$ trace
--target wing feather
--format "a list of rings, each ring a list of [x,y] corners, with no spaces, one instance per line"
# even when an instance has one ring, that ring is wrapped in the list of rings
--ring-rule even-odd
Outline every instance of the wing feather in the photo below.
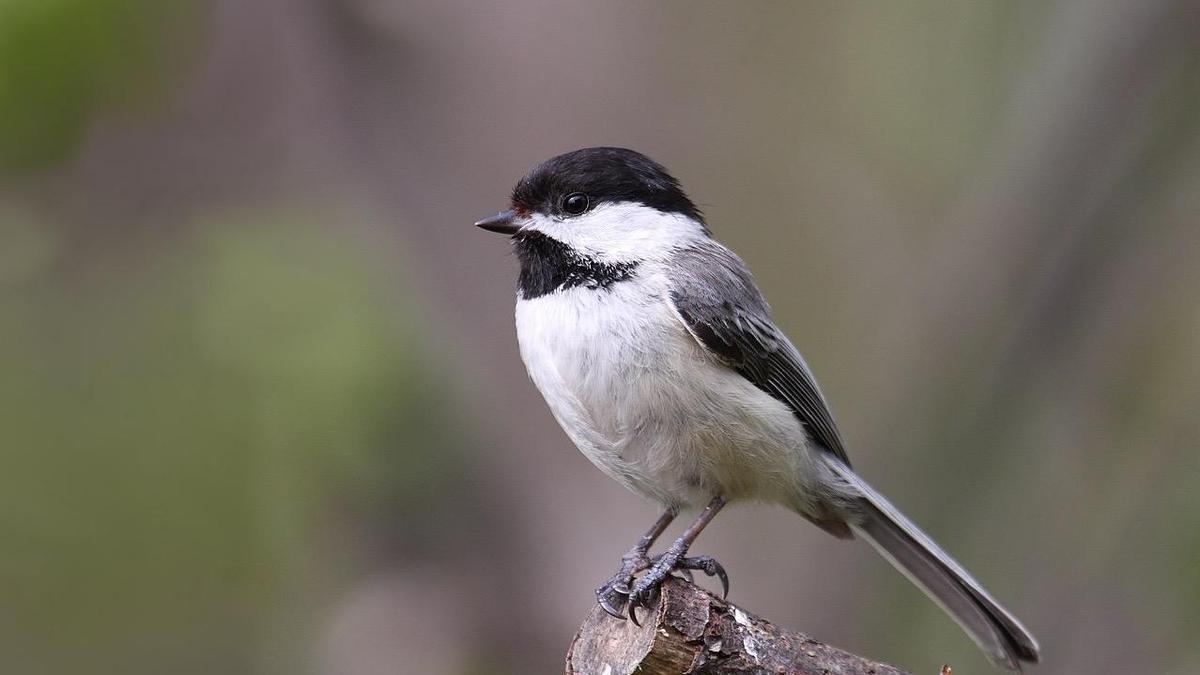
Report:
[[[807,429],[812,440],[849,466],[849,460],[836,425],[815,378],[802,356],[771,320],[769,309],[744,264],[737,256],[713,240],[677,251],[672,268],[677,274],[671,280],[670,301],[692,335],[721,361],[762,390],[787,405]]]

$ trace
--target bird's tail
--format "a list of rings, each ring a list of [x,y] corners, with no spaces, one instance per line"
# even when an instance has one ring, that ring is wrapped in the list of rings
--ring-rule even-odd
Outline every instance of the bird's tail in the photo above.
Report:
[[[829,463],[836,473],[859,492],[862,498],[861,507],[847,521],[853,531],[871,544],[875,549],[946,611],[998,666],[1020,671],[1022,662],[1036,663],[1039,659],[1039,648],[1037,642],[1018,620],[997,602],[954,560],[874,489],[840,461],[830,457]]]

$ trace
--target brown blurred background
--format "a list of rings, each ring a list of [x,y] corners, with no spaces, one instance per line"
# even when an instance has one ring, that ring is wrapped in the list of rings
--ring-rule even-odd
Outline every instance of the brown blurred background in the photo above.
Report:
[[[469,225],[504,206],[510,185],[531,165],[557,152],[600,143],[635,147],[668,165],[706,210],[716,235],[746,258],[786,329],[820,375],[860,471],[942,542],[1041,638],[1047,673],[1200,672],[1200,4],[1186,0],[1066,0],[1057,2],[589,3],[360,0],[3,0],[0,14],[0,671],[7,673],[503,674],[561,672],[562,654],[602,580],[657,511],[594,470],[557,428],[520,366],[512,324],[514,265],[506,243]],[[972,645],[944,615],[862,544],[839,542],[783,511],[750,506],[727,511],[697,544],[730,569],[735,601],[784,625],[923,674],[948,661],[961,673],[989,672]]]

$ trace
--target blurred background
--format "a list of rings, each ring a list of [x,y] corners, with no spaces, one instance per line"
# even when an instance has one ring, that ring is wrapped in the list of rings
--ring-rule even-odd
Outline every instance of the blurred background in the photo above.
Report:
[[[360,0],[2,0],[0,19],[0,666],[5,673],[501,674],[561,672],[563,655],[599,584],[658,511],[601,475],[568,443],[523,372],[512,325],[516,265],[505,241],[470,226],[505,205],[512,183],[535,162],[573,148],[606,143],[637,148],[669,166],[706,211],[715,234],[748,260],[783,326],[816,369],[859,469],[967,566],[1042,639],[1046,672],[1200,672],[1200,4],[1186,0],[1103,0],[869,3],[589,3]],[[697,543],[731,570],[733,600],[775,622],[915,672],[990,672],[957,626],[860,542],[839,542],[782,510],[746,505],[725,512]]]

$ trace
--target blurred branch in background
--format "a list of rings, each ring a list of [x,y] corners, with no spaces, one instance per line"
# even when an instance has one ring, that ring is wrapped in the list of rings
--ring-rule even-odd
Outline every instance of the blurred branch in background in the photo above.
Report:
[[[922,462],[927,471],[950,473],[966,454],[974,471],[960,479],[967,491],[986,489],[991,509],[1017,512],[1006,538],[1026,542],[1023,526],[1040,513],[1057,513],[1067,527],[1083,528],[1084,548],[1094,552],[1117,531],[1136,530],[1138,507],[1107,511],[1105,518],[1094,518],[1096,503],[1127,504],[1150,502],[1176,462],[1195,456],[1194,443],[1180,444],[1176,435],[1122,433],[1118,414],[1095,394],[1106,390],[1126,399],[1155,399],[1144,378],[1127,371],[1128,363],[1154,348],[1141,343],[1154,316],[1171,316],[1174,300],[1153,290],[1176,285],[1178,271],[1195,259],[1197,237],[1194,216],[1170,216],[1160,210],[1173,191],[1195,192],[1198,176],[1181,170],[1196,156],[1200,113],[1200,64],[1195,48],[1200,42],[1200,13],[1192,2],[1108,0],[1100,3],[1064,3],[1048,16],[1049,39],[1017,86],[989,166],[981,170],[931,257],[934,263],[921,276],[923,301],[902,318],[909,354],[897,361],[907,369],[885,380],[909,385],[908,397],[927,409],[918,426],[931,432]],[[1067,658],[1101,669],[1117,654],[1098,656],[1094,624],[1075,624],[1067,643],[1081,650]],[[1045,541],[1024,568],[1025,578],[1037,578],[1053,560],[1078,555],[1079,540]],[[1029,473],[1066,489],[1014,503],[1007,483]],[[1162,430],[1177,429],[1192,414],[1162,398],[1156,407]],[[1130,564],[1111,549],[1082,563],[1082,567]],[[1031,427],[1059,426],[1060,437],[1049,442],[1028,439]],[[1116,472],[1092,483],[1077,478],[1089,466]],[[995,530],[976,534],[978,552],[996,545]],[[964,364],[978,364],[982,377],[960,376]],[[996,418],[1011,420],[997,434]],[[924,380],[941,378],[940,392]],[[1177,266],[1160,264],[1179,255]],[[1100,492],[1082,496],[1090,484]]]

